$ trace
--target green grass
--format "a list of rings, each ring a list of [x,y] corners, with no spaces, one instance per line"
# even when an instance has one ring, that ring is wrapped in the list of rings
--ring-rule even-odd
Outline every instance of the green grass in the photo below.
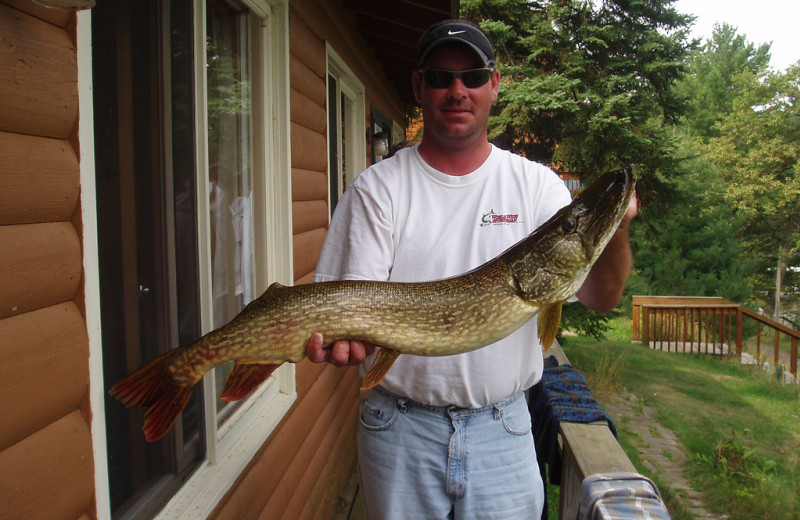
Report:
[[[630,320],[614,321],[608,340],[597,341],[591,338],[567,337],[562,346],[573,364],[585,374],[599,401],[611,399],[623,392],[632,392],[647,406],[657,408],[659,422],[676,433],[691,459],[690,478],[694,486],[707,494],[707,508],[727,515],[732,519],[800,519],[800,387],[782,385],[772,377],[764,376],[758,368],[741,366],[732,361],[703,355],[663,353],[630,342]],[[621,444],[642,473],[648,474],[637,459],[636,442],[621,428]]]

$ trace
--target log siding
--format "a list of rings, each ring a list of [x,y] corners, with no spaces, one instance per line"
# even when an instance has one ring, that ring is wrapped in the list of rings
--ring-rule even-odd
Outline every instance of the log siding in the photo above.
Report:
[[[0,317],[0,390],[4,398],[0,404],[3,426],[0,436],[0,501],[3,505],[3,517],[24,518],[95,518],[94,468],[88,406],[89,370],[88,340],[83,312],[83,263],[80,231],[72,221],[79,212],[79,165],[75,148],[78,122],[77,63],[73,14],[43,8],[26,0],[0,2],[0,178],[3,188],[0,192]]]
[[[0,386],[3,427],[0,431],[0,498],[3,518],[98,518],[95,467],[90,425],[92,411],[89,403],[90,363],[85,311],[83,242],[80,201],[78,77],[75,13],[38,6],[29,0],[0,0],[0,180],[4,181],[0,196],[0,271]],[[355,432],[359,407],[358,374],[355,368],[344,369],[304,361],[297,365],[297,401],[212,514],[214,519],[280,518],[329,519],[355,457]],[[290,71],[293,264],[296,284],[310,282],[328,227],[327,65],[326,46],[332,46],[366,88],[365,129],[369,127],[372,106],[389,120],[403,123],[405,108],[358,31],[354,18],[341,5],[321,0],[290,0]]]

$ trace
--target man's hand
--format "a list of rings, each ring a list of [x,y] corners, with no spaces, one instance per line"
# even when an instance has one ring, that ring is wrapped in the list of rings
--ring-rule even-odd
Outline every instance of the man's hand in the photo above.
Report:
[[[322,334],[316,331],[307,342],[307,356],[310,361],[318,363],[323,362],[328,362],[336,366],[358,365],[364,361],[366,357],[372,354],[376,346],[368,342],[352,340],[340,340],[335,342],[329,347],[323,348],[324,342]]]
[[[636,192],[634,191],[629,203],[625,216],[623,217],[623,221],[630,221],[637,215],[639,206]]]

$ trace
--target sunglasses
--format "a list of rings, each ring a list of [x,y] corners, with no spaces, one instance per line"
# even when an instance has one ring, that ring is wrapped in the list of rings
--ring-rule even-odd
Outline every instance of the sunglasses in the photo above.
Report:
[[[428,85],[434,88],[439,89],[449,88],[457,77],[459,78],[465,87],[471,89],[480,87],[488,82],[495,68],[487,67],[460,71],[455,71],[444,69],[423,69],[419,71]]]

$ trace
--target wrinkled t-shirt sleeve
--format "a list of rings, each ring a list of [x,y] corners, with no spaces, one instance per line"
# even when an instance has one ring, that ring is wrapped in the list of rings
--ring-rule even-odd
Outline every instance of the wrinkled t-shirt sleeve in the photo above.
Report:
[[[354,184],[346,191],[336,207],[313,278],[314,282],[336,280],[388,280],[393,260],[393,242],[389,202],[380,200],[368,191]]]
[[[544,177],[542,184],[543,195],[541,199],[537,216],[538,227],[543,224],[562,208],[571,203],[571,196],[569,190],[563,180],[556,174],[552,172],[548,172]]]

